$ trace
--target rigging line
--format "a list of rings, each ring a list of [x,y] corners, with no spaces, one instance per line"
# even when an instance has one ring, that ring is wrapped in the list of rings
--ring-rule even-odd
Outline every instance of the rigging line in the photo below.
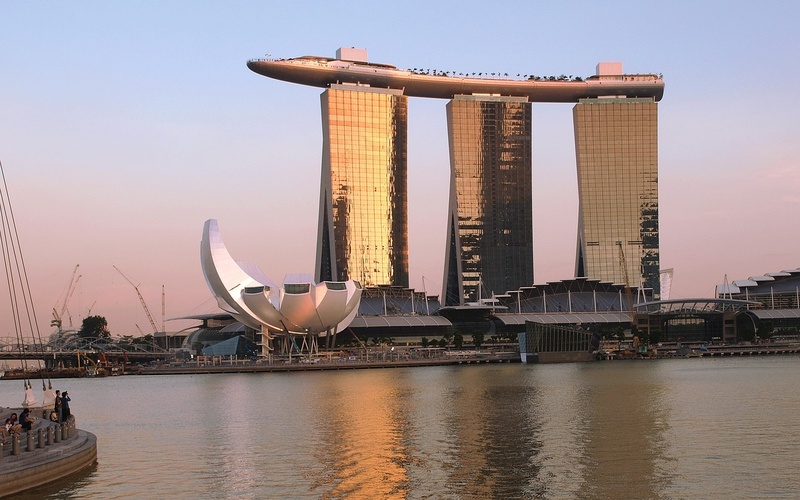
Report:
[[[44,344],[42,341],[42,335],[39,329],[39,323],[36,319],[36,307],[33,301],[33,295],[28,277],[28,271],[22,251],[22,246],[19,240],[19,233],[17,230],[17,223],[14,214],[14,207],[11,206],[11,196],[8,190],[8,185],[6,181],[6,174],[2,163],[0,163],[0,176],[3,180],[3,186],[8,204],[8,211],[11,217],[11,226],[14,231],[14,238],[19,254],[19,258],[17,262],[18,273],[21,266],[22,271],[20,274],[20,284],[22,287],[22,295],[25,302],[25,309],[28,319],[28,326],[31,332],[31,336],[38,342],[38,346],[40,351],[44,350]],[[44,378],[42,378],[42,387],[44,390]]]
[[[13,320],[18,349],[23,348],[24,344],[22,336],[21,327],[18,315],[18,300],[16,294],[16,281],[13,274],[13,268],[10,261],[12,252],[9,248],[9,240],[6,209],[6,197],[4,192],[0,189],[0,223],[2,230],[0,234],[0,244],[3,248],[3,262],[7,280],[7,285],[11,308],[11,315]],[[21,362],[24,372],[27,372],[27,361],[23,358]],[[25,386],[27,389],[27,378],[23,378]]]
[[[8,206],[8,210],[10,217],[10,227],[13,231],[13,239],[16,243],[16,248],[18,253],[18,257],[16,263],[25,304],[28,322],[31,329],[31,334],[36,334],[35,340],[37,340],[41,343],[41,335],[38,324],[35,320],[36,316],[35,307],[28,277],[21,245],[8,189],[4,169],[0,163],[0,177],[2,177],[3,187]]]
[[[11,226],[13,230],[13,240],[15,241],[19,256],[16,263],[20,281],[28,324],[33,339],[38,346],[38,351],[43,351],[44,347],[38,323],[29,280],[23,254],[10,197],[4,169],[0,162],[0,177],[2,177],[3,189],[7,203]],[[43,388],[45,391],[44,374],[41,368],[41,360],[37,360],[37,364],[39,365]]]

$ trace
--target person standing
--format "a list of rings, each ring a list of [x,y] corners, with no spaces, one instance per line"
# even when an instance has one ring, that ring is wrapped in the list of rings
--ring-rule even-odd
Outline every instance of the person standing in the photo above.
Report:
[[[56,389],[55,394],[56,395],[55,402],[54,410],[57,415],[57,422],[60,423],[62,422],[62,408],[61,391]]]
[[[71,401],[68,395],[68,391],[64,391],[61,397],[61,405],[62,421],[66,421],[69,419],[70,415],[69,401]]]

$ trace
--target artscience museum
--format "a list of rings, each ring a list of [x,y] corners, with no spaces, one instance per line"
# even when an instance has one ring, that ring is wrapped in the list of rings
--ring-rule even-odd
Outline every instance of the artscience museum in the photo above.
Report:
[[[221,237],[217,221],[212,219],[205,221],[201,246],[201,264],[206,283],[217,301],[220,308],[241,323],[260,333],[261,355],[267,356],[273,353],[288,354],[294,351],[317,353],[319,337],[326,338],[326,345],[334,345],[336,334],[346,328],[357,314],[363,287],[356,281],[325,281],[317,284],[309,275],[291,274],[286,276],[282,285],[278,285],[271,280],[254,264],[235,261],[226,248]]]

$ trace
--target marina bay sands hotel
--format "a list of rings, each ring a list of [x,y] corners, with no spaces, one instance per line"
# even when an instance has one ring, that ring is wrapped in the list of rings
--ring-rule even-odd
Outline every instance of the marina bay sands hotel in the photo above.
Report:
[[[664,84],[660,76],[652,74],[623,75],[621,63],[599,63],[595,75],[585,79],[560,77],[514,79],[422,70],[402,70],[390,65],[369,63],[365,49],[340,48],[334,58],[311,56],[278,60],[252,60],[247,63],[251,71],[279,80],[325,88],[321,95],[323,139],[319,221],[316,255],[316,281],[356,279],[366,286],[389,285],[408,287],[407,158],[408,97],[447,98],[446,106],[451,176],[442,297],[443,307],[475,302],[490,293],[500,294],[533,284],[532,102],[574,103],[573,112],[579,199],[575,276],[652,290],[654,298],[659,298],[658,170],[657,103],[663,96]]]

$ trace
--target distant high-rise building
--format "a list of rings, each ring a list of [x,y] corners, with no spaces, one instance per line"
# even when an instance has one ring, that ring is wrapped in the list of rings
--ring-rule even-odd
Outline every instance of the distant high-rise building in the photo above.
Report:
[[[447,116],[451,172],[443,293],[443,305],[455,305],[476,301],[492,293],[499,294],[533,283],[532,187],[531,182],[532,154],[532,121],[531,104],[523,97],[457,96],[447,104]]]
[[[316,282],[356,280],[365,286],[386,285],[408,286],[407,173],[406,145],[407,137],[407,97],[398,90],[332,84],[321,96],[323,141],[322,167],[316,272]]]
[[[674,272],[673,267],[668,269],[662,269],[660,272],[660,298],[665,301],[670,300],[671,294],[671,289]]]
[[[578,179],[579,208],[576,276],[593,278],[634,287],[650,288],[657,299],[660,292],[658,209],[658,171],[657,104],[653,98],[591,98],[581,100],[573,109]],[[597,68],[600,78],[604,78],[601,68]]]

